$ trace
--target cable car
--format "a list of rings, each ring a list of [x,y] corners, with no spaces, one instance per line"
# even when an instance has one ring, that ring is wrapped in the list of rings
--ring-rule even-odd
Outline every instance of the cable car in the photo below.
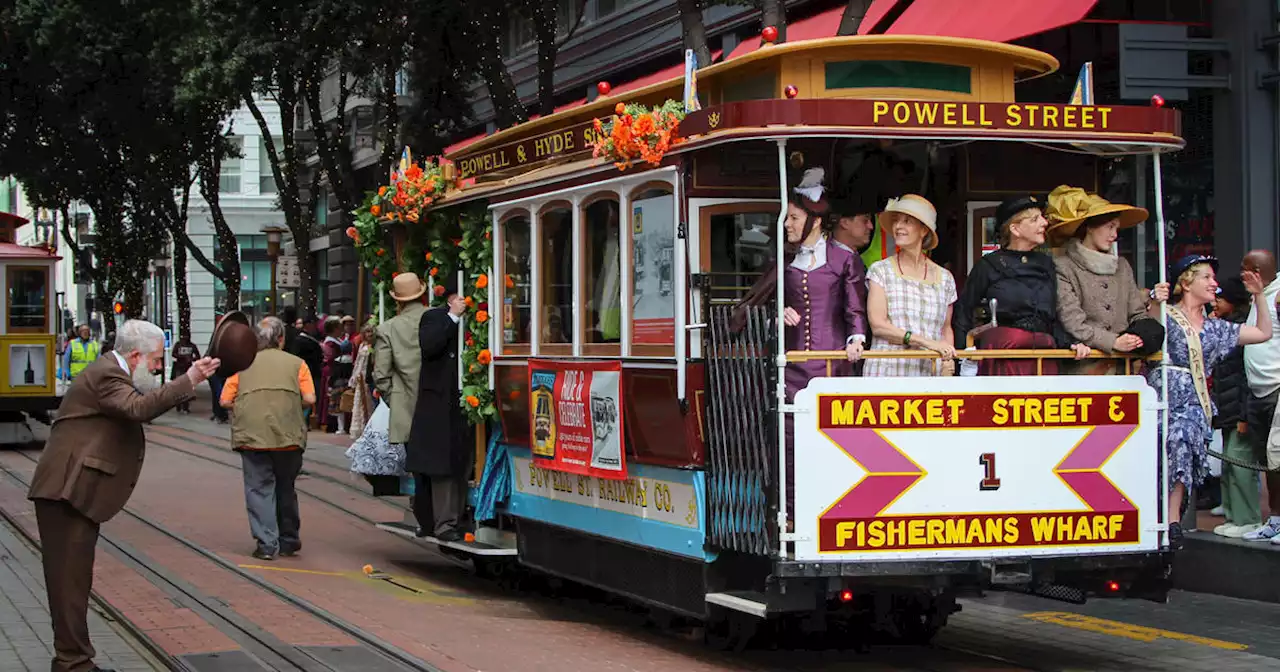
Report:
[[[841,352],[783,351],[782,285],[773,306],[754,309],[744,332],[730,329],[730,311],[771,258],[782,258],[785,205],[805,168],[821,165],[840,188],[872,184],[880,194],[923,193],[939,206],[940,229],[958,282],[993,243],[989,194],[1074,181],[1094,186],[1115,158],[1152,162],[1161,255],[1160,155],[1182,148],[1178,111],[1159,107],[1068,105],[1019,101],[1014,84],[1053,73],[1059,64],[1050,54],[1018,46],[959,38],[875,34],[771,45],[697,71],[702,107],[682,119],[681,137],[654,165],[635,161],[620,172],[613,161],[592,156],[591,129],[624,102],[654,106],[681,98],[688,82],[680,77],[625,91],[491,135],[448,156],[467,182],[433,206],[441,210],[483,203],[488,210],[495,255],[488,301],[507,310],[503,328],[489,324],[498,431],[472,500],[499,499],[498,512],[477,531],[478,543],[449,545],[488,564],[502,554],[529,568],[592,585],[667,612],[705,621],[721,643],[740,645],[761,622],[798,617],[863,618],[923,642],[944,625],[964,592],[999,588],[1074,601],[1097,597],[1164,599],[1169,587],[1164,447],[1157,441],[1157,395],[1126,361],[1125,375],[886,378],[818,376],[789,401],[782,385],[788,362],[842,359]],[[607,394],[619,410],[625,459],[611,466],[596,458],[605,451],[574,408],[584,376],[591,395]],[[1093,404],[1089,416],[1036,415],[1015,422],[991,409],[1043,398]],[[601,286],[616,292],[623,328],[614,336],[599,331]],[[978,350],[963,358],[1067,358],[1071,351]],[[382,528],[412,537],[412,516]],[[795,423],[794,459],[784,449],[788,421]],[[516,240],[533,242],[527,255],[508,248]],[[612,419],[604,412],[585,415],[587,422]],[[780,474],[796,473],[792,492]],[[612,247],[611,226],[625,233]],[[509,492],[484,491],[508,481]]]
[[[51,414],[59,406],[63,390],[56,376],[56,353],[62,318],[56,305],[53,281],[59,256],[47,247],[16,244],[16,230],[28,221],[24,218],[0,211],[0,284],[0,298],[3,317],[0,321],[0,369],[5,373],[0,382],[0,443],[20,443],[32,440],[28,419],[49,423]]]

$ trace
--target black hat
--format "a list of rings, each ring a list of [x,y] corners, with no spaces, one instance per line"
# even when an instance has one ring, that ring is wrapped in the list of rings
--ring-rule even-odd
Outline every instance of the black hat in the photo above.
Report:
[[[873,194],[856,191],[850,193],[834,195],[830,198],[831,211],[834,215],[831,219],[838,219],[842,217],[854,217],[860,215],[867,215],[873,217],[880,211],[885,200]]]
[[[1029,195],[1023,195],[1006,200],[997,207],[996,214],[997,228],[1001,227],[1013,217],[1024,210],[1035,209],[1043,211],[1046,206],[1045,200],[1037,196]]]
[[[1194,265],[1202,263],[1208,263],[1215,272],[1219,269],[1219,263],[1216,258],[1208,255],[1191,254],[1185,256],[1173,263],[1170,269],[1170,273],[1169,277],[1173,283],[1189,268]]]
[[[1147,356],[1159,351],[1163,345],[1165,334],[1165,328],[1157,319],[1145,317],[1134,321],[1122,334],[1128,334],[1135,335],[1142,339],[1143,345],[1131,353],[1136,355]]]
[[[1251,297],[1241,278],[1237,276],[1226,279],[1220,285],[1218,291],[1218,297],[1235,306],[1248,305],[1251,301]]]

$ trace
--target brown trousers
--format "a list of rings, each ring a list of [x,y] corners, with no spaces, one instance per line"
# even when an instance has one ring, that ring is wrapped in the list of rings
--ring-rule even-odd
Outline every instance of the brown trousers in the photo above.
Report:
[[[92,587],[94,559],[100,526],[65,502],[35,499],[36,517],[41,540],[44,572],[53,631],[55,656],[52,663],[52,672],[84,672],[95,667],[93,660],[96,652],[91,643],[88,625],[88,604]]]

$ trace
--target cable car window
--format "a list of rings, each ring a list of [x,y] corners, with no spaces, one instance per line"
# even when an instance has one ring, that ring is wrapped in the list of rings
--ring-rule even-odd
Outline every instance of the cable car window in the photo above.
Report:
[[[621,342],[621,258],[619,236],[619,203],[613,196],[590,202],[583,210],[584,236],[583,274],[584,344],[617,344]]]
[[[49,332],[48,297],[48,269],[41,267],[10,267],[7,274],[8,328],[9,332]]]
[[[631,343],[635,346],[674,346],[674,339],[676,306],[674,292],[675,257],[674,252],[674,197],[669,189],[653,188],[634,194],[630,206],[630,219],[633,261],[631,283],[632,297],[632,332]],[[663,354],[670,352],[670,348],[663,348]]]
[[[777,205],[765,203],[743,203],[709,207],[702,210],[703,238],[703,268],[709,273],[711,282],[710,294],[712,303],[736,303],[775,256],[774,230],[777,226]]]
[[[551,345],[572,343],[573,307],[573,259],[572,212],[570,208],[557,206],[544,211],[541,215],[541,239],[540,260],[541,306],[540,343]]]
[[[503,336],[503,344],[530,344],[532,297],[532,256],[530,219],[523,214],[507,218],[502,224],[502,271],[505,281],[498,287],[501,294]]]

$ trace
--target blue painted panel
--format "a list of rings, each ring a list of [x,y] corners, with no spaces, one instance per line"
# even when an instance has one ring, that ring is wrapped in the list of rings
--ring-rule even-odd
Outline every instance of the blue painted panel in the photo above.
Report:
[[[510,447],[514,482],[507,510],[510,514],[623,542],[709,562],[715,557],[704,549],[706,492],[704,472],[632,464],[627,466],[631,479],[646,479],[648,487],[640,490],[633,481],[605,481],[574,475],[519,468],[517,462],[532,458],[528,449]],[[589,498],[604,496],[606,508],[590,505]],[[667,520],[690,521],[688,526],[663,521],[664,516]],[[549,494],[563,499],[552,499]],[[554,484],[548,481],[554,475]]]

